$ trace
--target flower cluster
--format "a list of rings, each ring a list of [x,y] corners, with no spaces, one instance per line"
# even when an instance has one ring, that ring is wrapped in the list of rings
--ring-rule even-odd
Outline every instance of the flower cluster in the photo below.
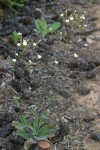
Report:
[[[67,14],[67,9],[65,13],[66,14],[61,14],[60,16],[66,24],[67,26],[68,29],[69,27],[69,31],[74,31],[74,33],[80,30],[84,30],[88,27],[86,26],[88,25],[84,24],[85,18],[84,14],[80,15],[77,14],[75,10],[69,17]]]

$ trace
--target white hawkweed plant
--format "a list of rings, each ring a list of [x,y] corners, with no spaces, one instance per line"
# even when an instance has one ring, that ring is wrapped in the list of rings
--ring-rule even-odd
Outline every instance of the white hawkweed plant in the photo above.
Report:
[[[13,121],[12,124],[17,130],[16,133],[19,137],[20,136],[29,141],[32,143],[37,143],[38,145],[38,142],[42,140],[43,141],[48,140],[48,138],[50,138],[54,136],[57,130],[57,128],[53,125],[47,124],[46,122],[47,118],[46,114],[42,113],[44,114],[39,114],[37,111],[31,110],[31,115],[27,113],[26,113],[22,115],[21,114],[20,121]],[[29,118],[33,118],[33,120],[31,119]]]

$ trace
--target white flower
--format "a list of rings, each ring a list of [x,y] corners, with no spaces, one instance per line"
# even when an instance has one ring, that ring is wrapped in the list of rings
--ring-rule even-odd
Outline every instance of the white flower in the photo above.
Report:
[[[69,11],[65,10],[66,16],[68,12]]]
[[[55,60],[54,63],[56,64],[60,63],[59,62]]]
[[[65,14],[60,14],[60,17],[63,17],[64,15]]]
[[[31,59],[30,61],[29,59],[29,63],[32,63]]]
[[[74,57],[77,58],[79,56],[75,53],[74,52]]]
[[[62,35],[62,32],[59,33]]]
[[[43,57],[41,55],[37,55],[38,59],[41,59]]]
[[[84,26],[85,27],[87,27],[86,23]]]
[[[15,53],[16,56],[18,56],[18,53]]]
[[[37,46],[37,43],[33,43],[33,46]]]
[[[66,20],[66,23],[70,22],[68,21],[70,20]]]
[[[27,46],[27,41],[25,40],[23,40],[23,45],[26,46]]]
[[[73,20],[75,19],[72,17],[70,17],[71,22]]]
[[[12,59],[13,62],[16,62],[16,59]]]
[[[23,34],[19,32],[16,34],[21,35]]]
[[[21,43],[17,43],[17,46],[21,46]]]
[[[85,18],[84,13],[80,18],[84,20],[85,20]]]

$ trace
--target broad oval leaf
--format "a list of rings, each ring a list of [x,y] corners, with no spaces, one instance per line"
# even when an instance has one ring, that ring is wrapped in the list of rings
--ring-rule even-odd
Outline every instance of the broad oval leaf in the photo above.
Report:
[[[60,28],[61,24],[60,22],[55,22],[57,23],[53,23],[49,28],[47,32],[47,35],[49,33],[53,33],[54,32]]]
[[[12,121],[12,125],[17,129],[21,129],[23,125],[19,122],[17,121]]]
[[[39,132],[38,133],[38,137],[48,137],[46,138],[50,137],[53,137],[55,134],[57,130],[53,125],[48,125],[50,124],[46,125],[40,128]]]

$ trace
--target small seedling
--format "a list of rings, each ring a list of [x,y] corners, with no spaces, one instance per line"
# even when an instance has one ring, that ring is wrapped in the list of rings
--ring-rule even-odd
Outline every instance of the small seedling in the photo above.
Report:
[[[24,114],[20,117],[20,122],[16,121],[13,121],[12,123],[13,125],[17,130],[16,134],[22,137],[27,140],[31,143],[37,143],[37,144],[41,141],[48,141],[48,138],[50,138],[54,136],[56,131],[57,131],[56,127],[52,125],[48,124],[46,124],[47,116],[44,114],[41,115],[36,111],[31,110],[31,114],[32,114],[34,118],[33,121],[30,121],[30,115],[28,113]]]
[[[16,96],[14,96],[13,99],[18,109],[19,108],[21,107],[20,101],[20,97]]]
[[[19,42],[22,43],[22,33],[20,33],[16,31],[14,31],[12,35],[12,39],[15,45],[16,44]]]
[[[16,0],[18,1],[12,0],[6,0],[5,2],[12,7],[14,6],[19,7],[23,7],[24,5],[25,0]]]
[[[39,19],[35,20],[35,24],[38,31],[39,32],[43,35],[44,38],[47,34],[53,33],[60,28],[61,25],[60,22],[56,22],[49,26],[48,25],[46,20],[42,15],[41,19]]]

